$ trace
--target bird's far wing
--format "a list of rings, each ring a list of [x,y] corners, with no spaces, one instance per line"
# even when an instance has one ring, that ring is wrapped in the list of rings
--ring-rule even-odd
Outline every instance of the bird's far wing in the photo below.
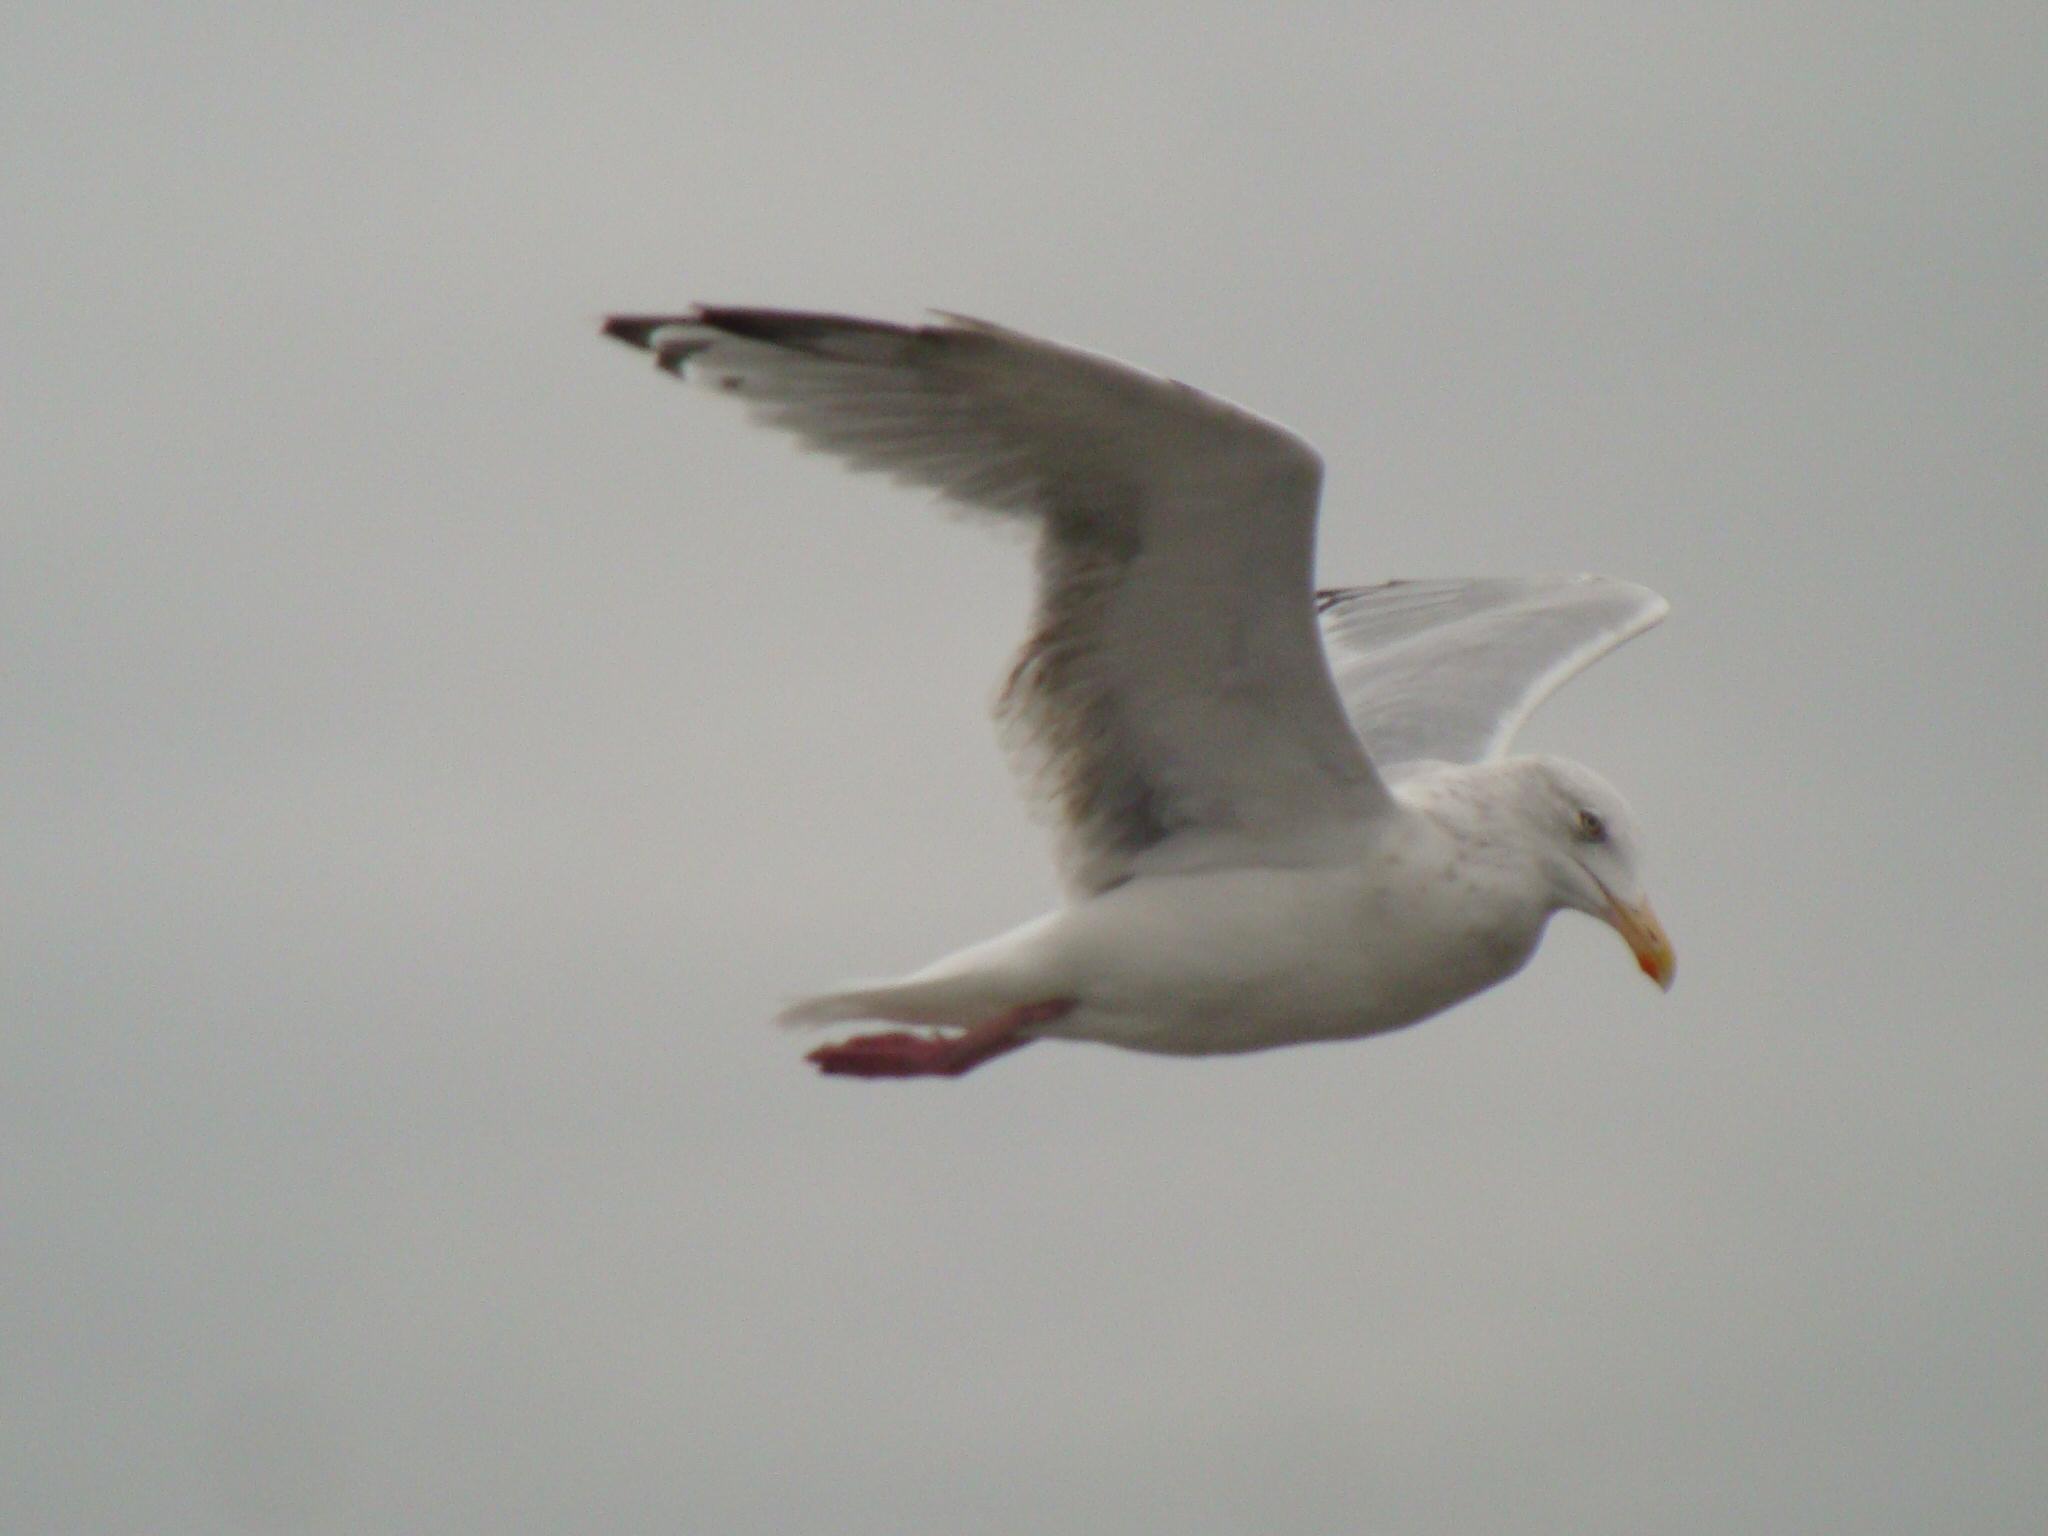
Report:
[[[1594,576],[1406,581],[1319,593],[1317,604],[1333,670],[1353,727],[1382,770],[1417,761],[1478,762],[1503,754],[1516,730],[1549,694],[1609,651],[1658,623],[1669,610],[1664,598],[1644,587]]]
[[[861,469],[879,470],[979,509],[1029,519],[1039,528],[1037,616],[999,706],[1035,750],[1035,781],[1058,812],[1069,884],[1097,891],[1128,877],[1137,856],[1178,836],[1203,835],[1250,861],[1333,820],[1367,817],[1386,805],[1386,792],[1347,724],[1324,654],[1313,608],[1312,554],[1321,462],[1308,445],[1269,422],[1184,385],[983,322],[948,316],[918,327],[811,313],[704,307],[683,314],[612,318],[605,333],[651,352],[662,367],[742,400],[762,420]]]

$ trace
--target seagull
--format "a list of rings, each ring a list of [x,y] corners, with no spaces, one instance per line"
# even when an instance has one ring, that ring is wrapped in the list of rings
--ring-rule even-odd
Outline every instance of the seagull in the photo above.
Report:
[[[1312,558],[1323,464],[1309,444],[1274,423],[1185,384],[978,319],[942,313],[919,325],[777,309],[701,306],[679,314],[612,316],[603,333],[649,353],[662,371],[732,397],[806,445],[1036,532],[1037,611],[996,705],[999,724],[1023,749],[1026,784],[1052,811],[1063,900],[1051,912],[901,978],[852,984],[795,1001],[782,1020],[810,1026],[872,1021],[908,1027],[834,1040],[807,1057],[825,1073],[865,1078],[954,1077],[1038,1039],[1093,1041],[1151,1053],[1206,1056],[1376,1035],[1419,1022],[1510,977],[1530,959],[1552,914],[1578,910],[1613,926],[1648,976],[1668,991],[1676,961],[1639,876],[1641,837],[1622,796],[1591,769],[1557,757],[1507,754],[1515,730],[1565,680],[1666,616],[1666,601],[1639,585],[1592,576],[1408,581],[1317,591]]]

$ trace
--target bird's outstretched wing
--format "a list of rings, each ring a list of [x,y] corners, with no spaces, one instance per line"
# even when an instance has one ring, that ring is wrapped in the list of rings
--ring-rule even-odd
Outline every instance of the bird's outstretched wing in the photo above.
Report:
[[[1616,647],[1658,623],[1669,610],[1664,598],[1642,586],[1594,576],[1404,581],[1319,593],[1317,604],[1333,671],[1353,726],[1379,768],[1392,775],[1401,765],[1419,761],[1480,762],[1503,754],[1517,728],[1562,684]]]
[[[613,317],[605,333],[652,353],[661,367],[746,402],[758,418],[861,469],[879,470],[979,509],[1029,519],[1039,527],[1037,615],[998,707],[1035,749],[1035,780],[1057,811],[1069,885],[1097,891],[1127,878],[1140,855],[1176,839],[1207,839],[1217,860],[1255,862],[1314,844],[1318,829],[1379,813],[1387,794],[1345,719],[1318,634],[1311,572],[1321,461],[1305,443],[1269,422],[1199,391],[1107,359],[960,316],[916,327],[822,314],[705,306],[682,314]]]

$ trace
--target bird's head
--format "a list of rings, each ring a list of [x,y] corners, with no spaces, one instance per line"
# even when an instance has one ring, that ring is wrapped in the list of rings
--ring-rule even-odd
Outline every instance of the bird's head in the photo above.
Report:
[[[1612,926],[1628,944],[1644,973],[1668,991],[1676,973],[1674,950],[1645,893],[1639,870],[1640,840],[1633,816],[1619,792],[1588,768],[1561,758],[1524,758],[1522,810],[1534,834],[1542,867],[1556,905],[1585,912]]]

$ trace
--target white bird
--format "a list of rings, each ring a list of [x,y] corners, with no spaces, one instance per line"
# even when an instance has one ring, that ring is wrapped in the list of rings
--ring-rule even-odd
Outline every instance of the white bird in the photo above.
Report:
[[[957,315],[919,326],[779,310],[703,306],[683,314],[610,318],[605,334],[651,352],[661,368],[733,396],[809,445],[976,508],[1037,525],[1038,612],[997,708],[1035,754],[1030,780],[1056,810],[1065,900],[1050,913],[903,978],[849,986],[797,1001],[783,1018],[808,1025],[873,1020],[920,1027],[836,1041],[809,1057],[828,1074],[950,1077],[1040,1037],[1194,1056],[1372,1035],[1420,1021],[1511,976],[1530,958],[1551,915],[1574,908],[1613,925],[1651,978],[1669,988],[1674,953],[1642,890],[1636,824],[1618,793],[1591,770],[1559,758],[1503,755],[1515,728],[1564,680],[1665,616],[1667,604],[1646,588],[1594,577],[1405,582],[1317,593],[1311,569],[1322,461],[1284,429],[1205,393],[1102,357]]]

